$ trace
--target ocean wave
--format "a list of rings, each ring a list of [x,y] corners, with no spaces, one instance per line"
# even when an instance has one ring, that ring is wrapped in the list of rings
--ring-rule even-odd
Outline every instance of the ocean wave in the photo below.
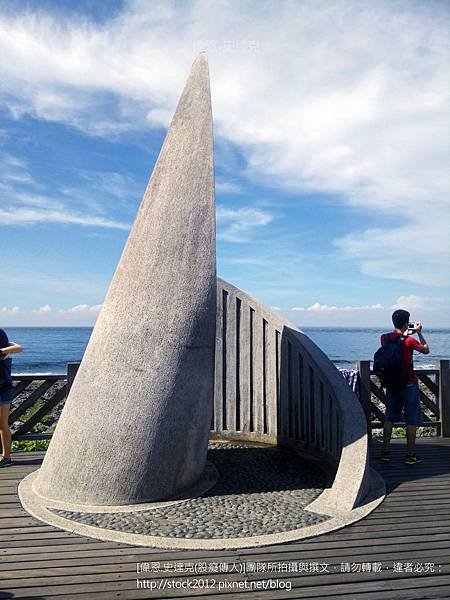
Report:
[[[65,373],[45,372],[26,371],[28,372],[14,372],[10,374],[14,377],[16,377],[33,375],[39,376],[43,376],[56,375],[60,376],[65,375]]]

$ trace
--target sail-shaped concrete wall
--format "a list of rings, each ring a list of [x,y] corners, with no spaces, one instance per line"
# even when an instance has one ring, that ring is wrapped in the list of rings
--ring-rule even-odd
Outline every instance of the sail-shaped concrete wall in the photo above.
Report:
[[[202,52],[194,63],[92,335],[83,360],[34,485],[36,494],[56,500],[91,505],[125,505],[169,498],[192,485],[200,478],[205,466],[213,393],[216,298],[215,210],[212,116],[207,56]]]

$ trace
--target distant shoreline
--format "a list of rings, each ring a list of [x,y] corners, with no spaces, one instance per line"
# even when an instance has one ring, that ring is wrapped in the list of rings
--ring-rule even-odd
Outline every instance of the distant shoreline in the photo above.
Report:
[[[344,331],[350,331],[354,332],[361,331],[383,332],[392,330],[392,328],[385,324],[384,325],[367,327],[357,326],[339,326],[311,325],[305,326],[297,325],[303,332],[322,330],[343,332]],[[50,329],[57,330],[89,329],[93,330],[94,325],[88,326],[34,326],[36,325],[30,326],[23,325],[19,326],[15,325],[1,325],[4,330],[35,329],[46,330]],[[450,326],[448,327],[429,327],[423,332],[438,333],[450,333]]]
[[[67,363],[80,362],[84,354],[93,330],[92,327],[19,327],[6,329],[10,340],[22,344],[25,351],[13,356],[12,369],[14,374],[49,374],[62,375],[66,373]],[[375,328],[313,327],[304,327],[303,331],[329,358],[339,368],[354,369],[359,360],[371,360],[380,343],[380,334],[388,330]],[[415,364],[417,368],[435,368],[441,358],[450,358],[450,329],[431,329],[424,332],[432,352],[427,356],[415,355]]]

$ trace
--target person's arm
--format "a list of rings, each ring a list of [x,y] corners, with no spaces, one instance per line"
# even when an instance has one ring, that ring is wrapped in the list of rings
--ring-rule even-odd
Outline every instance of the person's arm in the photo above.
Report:
[[[10,343],[9,345],[3,348],[0,348],[0,352],[3,354],[14,354],[22,351],[23,347],[19,344],[14,343]]]
[[[422,325],[421,323],[417,323],[415,327],[415,332],[416,330],[420,343],[421,344],[417,343],[416,347],[415,345],[415,350],[423,354],[429,354],[430,350],[427,342],[422,334]]]

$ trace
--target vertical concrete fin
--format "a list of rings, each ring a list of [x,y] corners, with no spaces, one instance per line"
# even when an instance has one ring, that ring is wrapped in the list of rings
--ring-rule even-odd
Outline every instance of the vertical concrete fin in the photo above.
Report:
[[[35,484],[35,490],[44,497],[81,504],[130,504],[172,497],[201,477],[205,464],[212,405],[216,299],[215,211],[212,119],[208,64],[205,53],[200,53],[193,65],[91,338]]]

